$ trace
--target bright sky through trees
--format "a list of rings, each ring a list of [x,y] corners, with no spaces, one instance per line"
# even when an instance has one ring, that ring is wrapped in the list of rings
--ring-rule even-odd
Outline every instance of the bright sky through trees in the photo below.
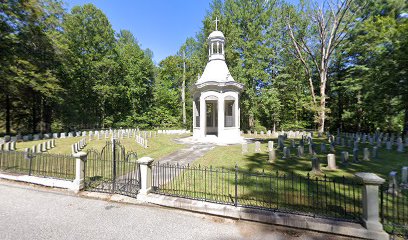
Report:
[[[88,3],[92,3],[106,14],[115,31],[123,29],[129,30],[135,36],[143,48],[148,48],[152,50],[154,54],[154,60],[156,64],[168,56],[176,53],[188,37],[194,36],[196,32],[199,32],[202,25],[202,21],[211,1],[207,0],[173,0],[169,1],[165,0],[143,0],[139,1],[131,0],[71,0],[66,2],[68,11],[75,5],[82,5]]]

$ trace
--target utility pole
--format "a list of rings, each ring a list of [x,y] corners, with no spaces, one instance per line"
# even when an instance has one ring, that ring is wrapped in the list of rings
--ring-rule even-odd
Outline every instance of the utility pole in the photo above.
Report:
[[[185,128],[186,126],[186,110],[185,93],[185,75],[186,71],[185,56],[185,52],[183,49],[183,73],[182,90],[182,110],[183,124]]]

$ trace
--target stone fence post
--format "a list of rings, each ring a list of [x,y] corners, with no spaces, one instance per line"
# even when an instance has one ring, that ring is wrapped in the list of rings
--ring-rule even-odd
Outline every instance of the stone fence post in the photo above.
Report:
[[[153,158],[149,157],[143,157],[138,160],[137,161],[140,167],[140,189],[139,193],[142,194],[146,195],[147,194],[151,191],[152,183],[152,164],[154,160]]]
[[[376,239],[389,239],[388,234],[383,230],[383,226],[380,221],[379,212],[379,200],[380,202],[379,193],[379,186],[386,181],[373,173],[359,172],[354,175],[363,182],[362,191],[362,198],[363,214],[362,218],[363,222],[363,226],[370,232],[371,232],[377,236]]]
[[[77,193],[84,188],[84,177],[85,163],[87,159],[87,153],[85,152],[78,152],[73,154],[74,158],[75,157],[76,164],[75,173],[75,177],[71,190]]]

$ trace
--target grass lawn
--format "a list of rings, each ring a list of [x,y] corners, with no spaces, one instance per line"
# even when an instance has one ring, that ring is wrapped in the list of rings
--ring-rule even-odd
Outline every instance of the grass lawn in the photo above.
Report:
[[[243,156],[241,145],[223,146],[219,146],[207,153],[201,158],[194,162],[195,165],[208,166],[231,169],[237,164],[240,169],[250,171],[257,171],[274,172],[278,171],[282,173],[293,173],[299,175],[307,175],[311,169],[311,155],[308,154],[308,148],[305,144],[305,154],[303,158],[297,158],[297,149],[291,149],[291,159],[282,159],[283,154],[281,150],[276,150],[277,160],[273,163],[268,163],[267,142],[273,139],[275,148],[277,148],[277,139],[257,138],[261,143],[262,153],[254,153],[255,144],[248,144],[248,153]],[[327,169],[327,154],[319,154],[320,150],[320,144],[324,140],[315,138],[314,141],[317,147],[318,156],[320,160],[321,171],[329,177],[341,177],[352,178],[356,172],[373,172],[388,180],[388,175],[390,171],[396,171],[400,174],[401,168],[408,165],[408,153],[397,153],[395,145],[392,151],[386,151],[385,146],[378,150],[378,159],[372,159],[369,161],[363,161],[363,147],[369,148],[371,154],[372,147],[368,144],[360,144],[359,149],[359,163],[352,163],[353,156],[352,148],[337,146],[335,148],[336,162],[338,170],[331,170]],[[350,155],[348,166],[341,166],[341,151],[348,151]],[[286,140],[284,146],[290,146],[290,140]],[[327,150],[329,150],[329,146],[327,143]],[[295,140],[296,144],[300,140]]]
[[[120,139],[120,143],[124,146],[127,152],[137,152],[139,158],[144,156],[148,156],[157,159],[165,156],[175,151],[184,147],[184,146],[173,141],[173,139],[187,136],[190,134],[178,135],[168,135],[160,134],[154,137],[148,139],[149,147],[146,149],[141,146],[135,142],[134,138],[128,138]],[[55,143],[56,147],[48,151],[48,153],[57,154],[71,154],[71,145],[79,141],[83,137],[71,137],[73,138],[55,139]],[[88,145],[82,150],[85,151],[92,148],[100,152],[105,145],[108,139],[103,139],[99,140],[95,139],[97,140],[88,141]],[[25,148],[31,148],[35,145],[48,141],[49,140],[37,140],[39,141],[19,142],[16,145],[17,151],[24,151]]]

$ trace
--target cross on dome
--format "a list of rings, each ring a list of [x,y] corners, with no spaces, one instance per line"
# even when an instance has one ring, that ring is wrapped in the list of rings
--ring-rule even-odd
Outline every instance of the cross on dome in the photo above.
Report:
[[[219,21],[217,16],[216,19],[214,21],[216,25],[216,31],[218,31],[218,23],[220,20]]]

